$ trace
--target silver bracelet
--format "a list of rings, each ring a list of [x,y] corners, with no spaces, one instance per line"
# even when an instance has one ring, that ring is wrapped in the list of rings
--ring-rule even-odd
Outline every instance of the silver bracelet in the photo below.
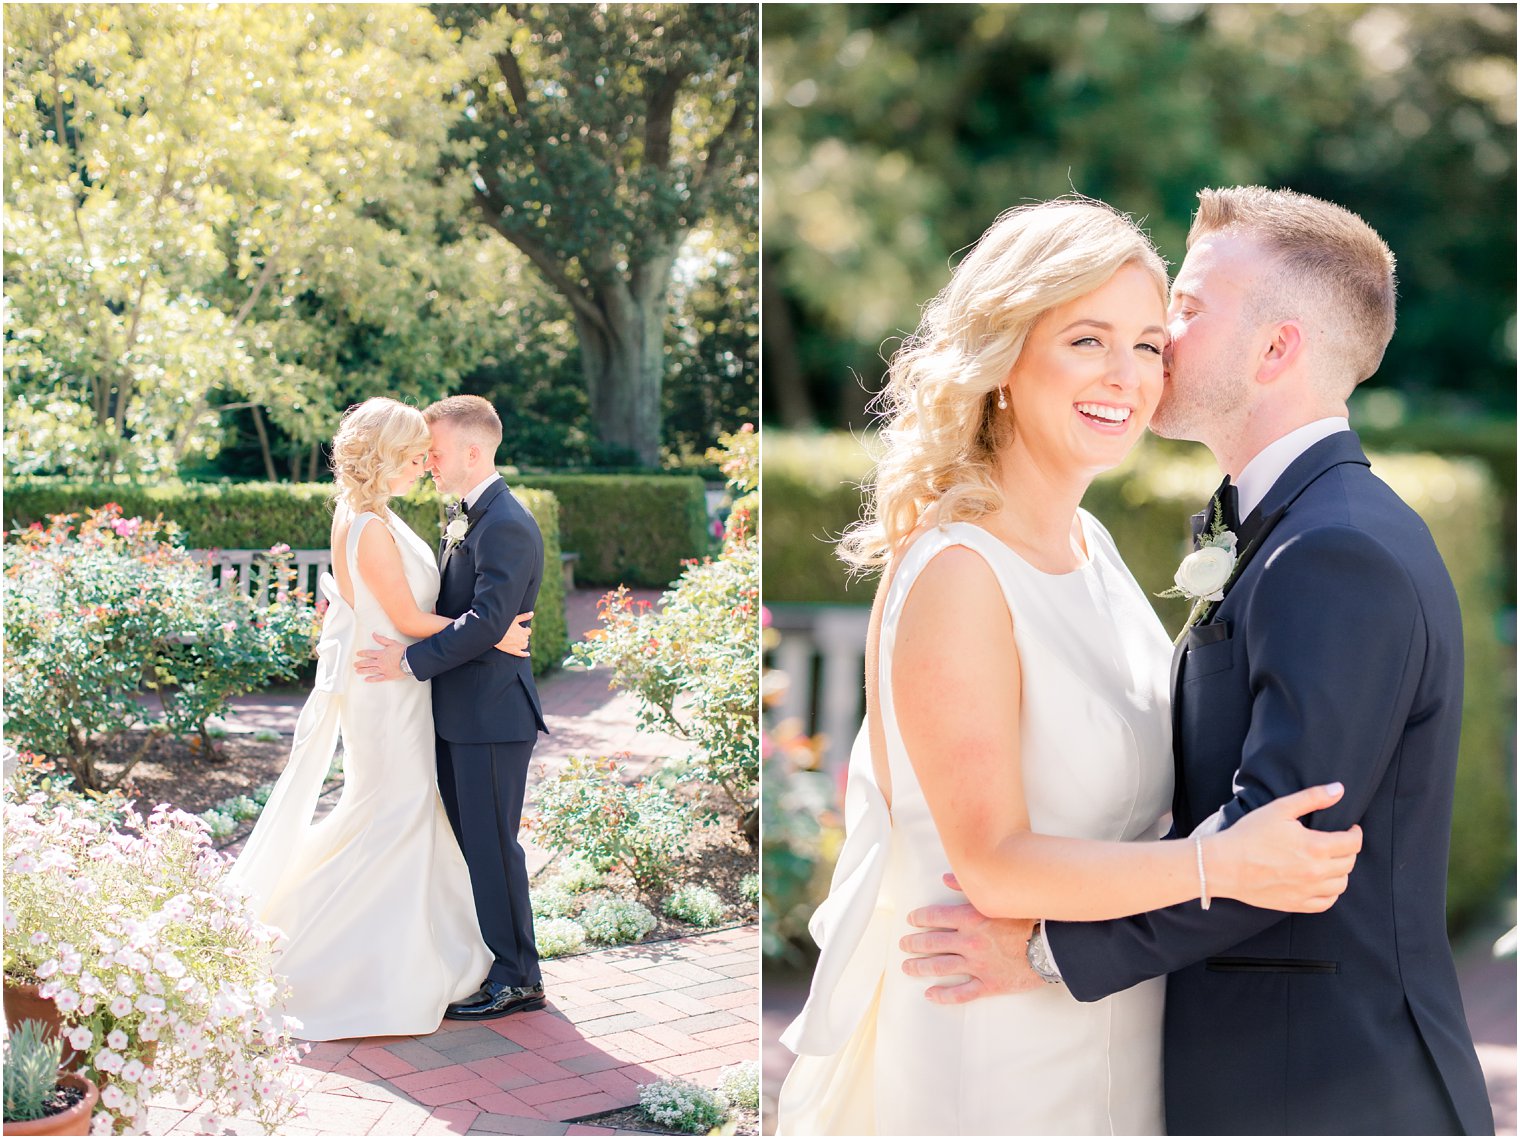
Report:
[[[1195,850],[1200,888],[1201,908],[1206,911],[1210,908],[1211,902],[1205,870],[1204,857],[1202,842],[1202,837],[1195,837]]]

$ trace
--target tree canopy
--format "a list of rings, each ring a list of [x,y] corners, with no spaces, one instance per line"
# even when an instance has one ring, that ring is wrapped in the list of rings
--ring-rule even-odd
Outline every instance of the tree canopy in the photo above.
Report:
[[[766,5],[764,48],[766,415],[779,423],[863,424],[862,405],[884,370],[879,356],[917,325],[916,309],[943,285],[957,253],[1009,206],[1075,191],[1106,200],[1142,221],[1176,269],[1199,187],[1234,184],[1286,186],[1337,201],[1363,215],[1387,240],[1401,263],[1400,328],[1372,388],[1399,392],[1408,401],[1513,415],[1515,406],[1515,8],[1511,5]]]

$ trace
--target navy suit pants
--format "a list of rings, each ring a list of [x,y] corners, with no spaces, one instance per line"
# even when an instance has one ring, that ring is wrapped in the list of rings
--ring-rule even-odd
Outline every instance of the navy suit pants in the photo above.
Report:
[[[494,959],[486,979],[514,987],[541,983],[524,853],[518,841],[528,766],[535,740],[476,744],[453,743],[439,738],[437,748],[438,785],[443,804],[468,866],[481,933]]]

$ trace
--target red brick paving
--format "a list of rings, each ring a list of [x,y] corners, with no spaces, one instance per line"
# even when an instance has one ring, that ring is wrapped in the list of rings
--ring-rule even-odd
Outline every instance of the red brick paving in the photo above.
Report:
[[[666,941],[627,946],[543,962],[548,1008],[477,1025],[446,1021],[433,1035],[316,1043],[301,1066],[305,1113],[281,1134],[377,1136],[464,1134],[533,1135],[644,1134],[573,1122],[577,1119],[637,1104],[639,1085],[678,1075],[711,1085],[721,1069],[742,1060],[759,1060],[758,929],[753,924]],[[690,747],[668,736],[636,729],[636,705],[630,695],[609,691],[601,673],[565,670],[540,682],[540,694],[551,733],[537,744],[533,765],[550,771],[570,755],[623,755],[635,773]],[[225,724],[232,732],[272,729],[289,736],[303,696],[263,694],[237,700]],[[203,1113],[168,1100],[151,1103],[145,1134],[193,1134]],[[572,640],[596,625],[595,604],[602,591],[586,590],[567,597],[567,616]],[[225,1132],[258,1133],[249,1119],[227,1119]],[[525,844],[532,873],[547,863],[548,855]],[[634,597],[654,601],[658,593],[637,590]]]

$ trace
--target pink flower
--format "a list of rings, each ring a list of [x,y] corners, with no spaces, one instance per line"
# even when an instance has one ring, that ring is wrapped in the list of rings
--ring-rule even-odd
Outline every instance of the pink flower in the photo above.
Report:
[[[143,1063],[137,1059],[132,1059],[125,1064],[120,1074],[123,1081],[127,1083],[138,1083],[145,1070]]]
[[[80,1025],[70,1030],[67,1034],[68,1043],[77,1051],[84,1052],[90,1048],[93,1042],[93,1033],[88,1027]]]
[[[125,1032],[118,1028],[112,1030],[105,1039],[109,1048],[119,1051],[125,1050],[128,1046],[129,1040]]]
[[[109,1109],[118,1110],[123,1107],[127,1098],[118,1085],[114,1084],[109,1084],[101,1091],[100,1098],[102,1105]]]
[[[111,1014],[115,1017],[121,1018],[130,1014],[134,1005],[130,997],[121,995],[113,999],[108,1007]]]

